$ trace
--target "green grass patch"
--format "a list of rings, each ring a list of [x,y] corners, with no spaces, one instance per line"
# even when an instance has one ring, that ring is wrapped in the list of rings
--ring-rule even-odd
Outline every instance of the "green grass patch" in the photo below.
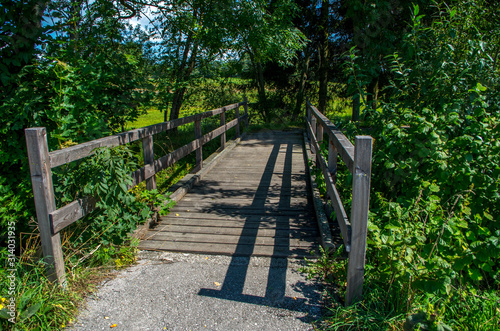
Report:
[[[160,111],[157,107],[151,107],[147,109],[144,112],[136,121],[127,123],[125,128],[126,130],[130,130],[147,126],[163,122],[164,120],[164,112]]]

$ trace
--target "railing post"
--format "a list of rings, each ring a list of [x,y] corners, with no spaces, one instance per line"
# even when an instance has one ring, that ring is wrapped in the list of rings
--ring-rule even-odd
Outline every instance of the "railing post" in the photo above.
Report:
[[[328,162],[328,168],[334,182],[335,183],[336,182],[337,172],[337,162],[338,152],[333,142],[332,138],[329,138]]]
[[[226,112],[226,107],[223,107],[223,111],[220,115],[220,126],[226,126],[226,116],[225,118]],[[225,130],[221,135],[221,150],[224,150],[226,146],[226,127]]]
[[[25,133],[32,184],[38,225],[46,267],[47,276],[50,281],[55,281],[61,286],[66,287],[66,279],[63,254],[61,245],[60,234],[53,234],[49,217],[49,213],[53,212],[56,208],[48,148],[46,128],[25,128]]]
[[[323,126],[320,121],[319,124],[317,121],[316,136],[317,141],[320,149],[316,154],[316,164],[319,164],[320,162],[319,160],[321,152],[321,142],[322,144],[324,133],[323,135],[324,129],[323,131]]]
[[[142,139],[142,144],[144,161],[144,165],[153,165],[154,163],[153,135],[148,135]],[[147,179],[146,180],[146,186],[147,190],[153,190],[157,188],[156,181],[156,174],[153,175],[153,176]]]
[[[245,95],[244,100],[244,110],[246,118],[245,119],[245,129],[247,129],[249,125],[249,121],[248,108],[248,99]]]
[[[196,165],[195,170],[198,171],[202,169],[203,165],[203,161],[202,150],[203,146],[201,142],[199,142],[199,144],[196,150]],[[201,119],[200,121],[199,119],[195,121],[195,139],[200,139],[202,136]]]
[[[240,128],[239,111],[239,106],[240,108],[239,104],[235,109],[235,117],[237,120],[237,125],[235,127],[235,138],[238,138],[240,135]]]
[[[317,120],[312,111],[311,109],[311,117],[310,124],[311,122],[312,133],[316,138],[317,140]],[[312,146],[311,144],[311,150],[313,154],[317,154],[318,152],[313,144]],[[311,136],[311,140],[312,142],[312,138]]]
[[[351,216],[351,250],[349,254],[347,280],[346,305],[349,305],[362,298],[362,292],[364,277],[368,220],[370,184],[371,178],[371,167],[373,138],[369,136],[356,136],[355,141],[353,176],[352,203]]]

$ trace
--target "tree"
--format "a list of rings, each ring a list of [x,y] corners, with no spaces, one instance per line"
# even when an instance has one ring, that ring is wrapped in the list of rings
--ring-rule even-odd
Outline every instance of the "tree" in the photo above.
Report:
[[[283,65],[290,65],[296,56],[297,51],[302,49],[306,43],[306,39],[303,33],[293,26],[292,18],[295,16],[297,8],[291,1],[286,0],[270,1],[269,3],[261,1],[241,1],[236,8],[236,31],[234,49],[241,57],[245,54],[249,55],[258,89],[259,102],[258,107],[263,118],[267,123],[271,118],[271,114],[266,101],[266,95],[264,75],[265,64],[271,61],[275,61]]]

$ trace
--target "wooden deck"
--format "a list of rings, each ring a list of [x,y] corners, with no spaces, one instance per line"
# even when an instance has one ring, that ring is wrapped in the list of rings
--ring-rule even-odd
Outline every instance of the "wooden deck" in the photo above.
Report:
[[[182,199],[172,210],[170,214],[164,217],[154,229],[148,231],[139,245],[139,249],[210,254],[245,256],[299,257],[310,256],[311,251],[317,252],[319,243],[318,230],[313,207],[310,202],[304,153],[302,131],[270,131],[255,133],[247,136]]]

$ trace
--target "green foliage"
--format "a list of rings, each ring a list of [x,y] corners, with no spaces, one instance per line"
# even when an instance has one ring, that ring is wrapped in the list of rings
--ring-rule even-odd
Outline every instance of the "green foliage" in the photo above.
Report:
[[[158,220],[158,216],[164,216],[168,214],[173,206],[175,206],[176,201],[169,199],[170,193],[164,194],[160,193],[156,190],[145,190],[139,193],[139,200],[146,203],[150,209],[152,216],[153,221],[155,222]]]
[[[352,308],[333,307],[336,318],[326,323],[338,323],[333,329],[351,328],[376,329],[377,323],[387,329],[391,327],[404,328],[411,330],[481,329],[486,330],[498,328],[498,290],[500,286],[500,274],[496,267],[500,262],[500,232],[497,225],[500,213],[500,143],[500,73],[496,64],[499,47],[498,13],[487,1],[461,1],[455,8],[436,1],[424,11],[417,5],[413,5],[409,26],[402,34],[402,40],[386,51],[374,65],[365,53],[353,48],[346,64],[350,78],[349,84],[361,95],[364,108],[362,125],[342,124],[344,131],[351,136],[368,133],[375,138],[372,172],[372,189],[368,237],[364,300]],[[374,110],[365,90],[373,76],[370,70],[376,71],[383,67],[390,78],[384,100]],[[349,314],[353,315],[348,323],[338,321]],[[485,321],[483,325],[476,323],[481,318]],[[344,176],[340,167],[339,177]],[[374,309],[376,314],[366,310]]]
[[[110,243],[121,244],[138,223],[145,221],[150,216],[149,208],[143,203],[137,201],[133,193],[128,191],[128,186],[133,182],[129,174],[137,168],[137,163],[132,154],[127,148],[121,147],[113,148],[98,148],[92,156],[84,160],[75,170],[68,172],[69,169],[61,169],[55,173],[57,180],[55,187],[62,203],[69,202],[85,196],[93,196],[96,200],[96,211],[92,213],[80,221],[78,226],[85,226],[86,230],[73,244],[77,245],[91,239],[98,240],[105,245]]]
[[[347,265],[346,261],[343,257],[345,254],[343,245],[342,245],[332,252],[326,251],[320,245],[320,255],[317,260],[310,260],[305,257],[306,266],[299,269],[300,272],[306,273],[308,279],[318,278],[330,284],[333,284],[339,282],[344,284],[347,272]]]

